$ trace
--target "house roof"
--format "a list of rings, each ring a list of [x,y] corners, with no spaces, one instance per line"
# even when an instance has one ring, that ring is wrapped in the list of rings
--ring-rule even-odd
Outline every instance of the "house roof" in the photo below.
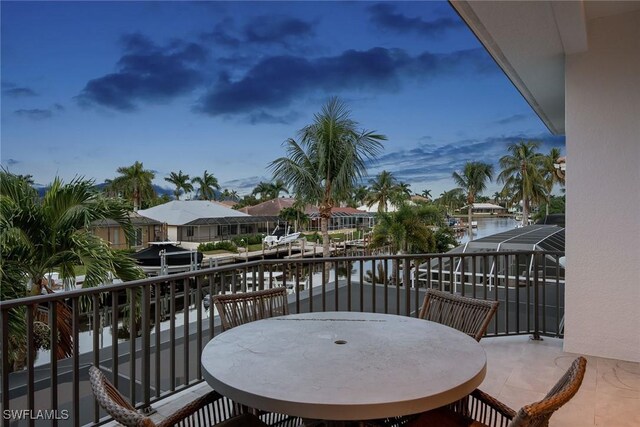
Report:
[[[236,205],[239,202],[232,200],[220,200],[222,201],[217,201],[217,203],[221,204],[228,207],[232,207]]]
[[[132,224],[132,225],[136,226],[153,225],[160,225],[161,222],[145,216],[139,214],[139,212],[132,212],[128,214]],[[105,219],[92,222],[91,226],[100,227],[116,227],[121,225],[118,222],[112,219]]]
[[[375,213],[378,212],[378,208],[379,204],[377,201],[370,206],[365,205],[367,204],[358,207],[358,210],[371,213]],[[398,210],[398,207],[393,204],[389,202],[387,202],[387,212],[394,212]]]
[[[474,203],[473,205],[473,209],[496,209],[507,210],[504,207],[490,203]]]
[[[372,216],[371,213],[358,209],[350,207],[335,207],[331,209],[331,213],[333,217],[340,217],[357,216],[368,217]],[[319,212],[317,207],[312,207],[308,213],[311,218],[315,218],[319,217]]]
[[[521,250],[527,251],[538,250],[565,252],[565,228],[552,225],[531,225],[488,236],[471,241],[454,249],[449,252],[486,252],[490,250],[514,251]]]
[[[245,217],[250,216],[245,213],[235,210],[216,202],[196,200],[182,201],[175,200],[167,203],[143,210],[137,211],[142,215],[170,225],[184,225],[200,219],[238,217]]]
[[[277,198],[275,199],[271,199],[253,206],[249,206],[241,208],[240,211],[247,214],[255,216],[278,216],[282,209],[292,207],[295,202],[295,198]]]

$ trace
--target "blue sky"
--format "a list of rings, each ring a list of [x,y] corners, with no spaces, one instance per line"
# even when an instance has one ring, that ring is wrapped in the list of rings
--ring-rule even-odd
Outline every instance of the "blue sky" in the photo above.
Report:
[[[117,168],[138,161],[157,173],[155,183],[169,188],[164,179],[172,170],[200,176],[206,170],[215,175],[223,186],[247,194],[258,181],[271,179],[267,164],[284,153],[282,143],[310,121],[328,98],[335,95],[347,102],[354,117],[364,129],[375,130],[388,136],[382,156],[368,168],[371,176],[386,168],[418,192],[428,187],[434,196],[454,187],[450,174],[469,160],[496,163],[510,142],[526,139],[541,139],[544,153],[552,147],[564,147],[564,137],[553,137],[447,2],[378,3],[374,2],[153,2],[1,2],[2,54],[1,163],[13,173],[32,174],[37,183],[46,185],[57,175],[68,181],[77,175],[101,181],[115,176]],[[485,193],[490,195],[501,187],[494,182]]]

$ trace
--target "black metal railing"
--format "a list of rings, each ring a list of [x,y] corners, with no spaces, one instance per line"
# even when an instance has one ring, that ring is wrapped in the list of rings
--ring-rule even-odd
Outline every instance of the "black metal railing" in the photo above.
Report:
[[[2,374],[1,395],[3,425],[72,425],[99,424],[109,419],[93,399],[88,379],[88,366],[99,366],[118,389],[141,410],[151,410],[154,402],[202,381],[201,349],[220,330],[218,318],[211,311],[208,295],[285,286],[290,289],[289,301],[291,313],[321,311],[362,311],[417,316],[425,289],[431,287],[471,297],[500,301],[500,306],[487,334],[496,336],[521,334],[562,336],[561,326],[564,313],[564,268],[559,262],[564,253],[531,251],[527,252],[494,252],[462,254],[389,255],[325,258],[260,260],[117,284],[0,302],[0,350]],[[9,336],[9,320],[26,325],[24,336]],[[49,345],[43,344],[42,329],[42,322]],[[70,340],[62,340],[64,334],[70,335]]]

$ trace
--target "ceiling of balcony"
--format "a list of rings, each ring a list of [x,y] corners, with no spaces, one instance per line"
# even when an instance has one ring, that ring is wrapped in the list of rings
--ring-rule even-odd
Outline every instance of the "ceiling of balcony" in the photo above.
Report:
[[[470,1],[450,0],[450,2],[553,134],[561,134],[565,133],[565,120],[564,59],[566,54],[572,54],[584,51],[588,49],[587,30],[588,20],[640,9],[640,1],[592,1],[588,2],[576,1],[521,1],[517,2],[493,1]]]

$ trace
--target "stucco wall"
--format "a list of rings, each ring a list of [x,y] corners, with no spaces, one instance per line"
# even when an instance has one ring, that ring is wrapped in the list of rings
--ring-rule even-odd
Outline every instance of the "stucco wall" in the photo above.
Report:
[[[567,209],[566,247],[567,255],[566,290],[565,351],[629,360],[640,361],[640,11],[592,20],[588,25],[588,52],[567,56],[566,63]]]

